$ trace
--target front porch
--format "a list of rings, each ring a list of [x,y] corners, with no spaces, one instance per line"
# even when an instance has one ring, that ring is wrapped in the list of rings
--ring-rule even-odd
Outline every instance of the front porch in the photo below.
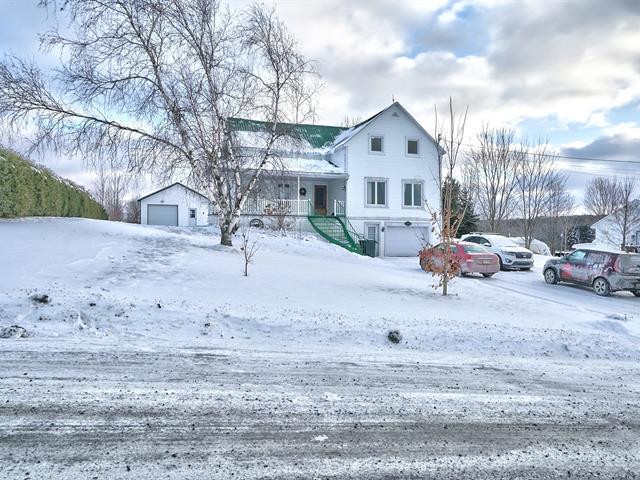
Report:
[[[242,215],[271,216],[279,216],[283,215],[290,216],[306,217],[311,216],[345,216],[345,202],[340,200],[334,199],[330,208],[315,208],[311,199],[276,199],[256,198],[258,199],[249,199],[241,211]]]
[[[255,196],[249,198],[240,212],[249,223],[260,227],[267,221],[278,229],[299,229],[316,233],[329,242],[355,253],[372,256],[376,255],[377,248],[375,240],[368,240],[355,231],[347,217],[346,198],[346,174],[332,177],[325,176],[317,177],[278,177],[270,176],[263,180]]]
[[[248,199],[241,211],[242,215],[271,216],[292,216],[297,217],[320,216],[346,216],[345,178],[307,178],[299,176],[293,177],[275,178],[271,177],[264,180],[253,197]]]

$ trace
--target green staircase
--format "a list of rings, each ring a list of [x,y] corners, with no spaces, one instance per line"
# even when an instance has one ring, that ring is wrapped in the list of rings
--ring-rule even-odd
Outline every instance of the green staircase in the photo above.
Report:
[[[368,241],[362,236],[357,233],[345,217],[334,216],[309,215],[308,220],[315,231],[321,236],[329,242],[344,248],[349,251],[363,255],[375,256],[375,242]]]

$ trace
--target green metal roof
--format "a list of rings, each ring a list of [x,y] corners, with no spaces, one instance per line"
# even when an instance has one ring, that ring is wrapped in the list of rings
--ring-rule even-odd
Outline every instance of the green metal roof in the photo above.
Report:
[[[277,129],[280,134],[294,137],[306,141],[313,148],[323,148],[331,145],[336,137],[342,132],[349,128],[343,127],[320,125],[304,124],[278,123]],[[228,122],[232,129],[238,131],[260,132],[269,130],[272,124],[268,122],[237,118],[229,118]]]

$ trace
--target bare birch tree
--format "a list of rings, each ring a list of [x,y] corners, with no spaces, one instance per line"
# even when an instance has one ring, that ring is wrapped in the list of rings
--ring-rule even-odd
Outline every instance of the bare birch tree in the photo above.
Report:
[[[589,213],[602,217],[612,214],[618,207],[620,203],[620,194],[621,196],[619,181],[615,178],[599,177],[595,177],[588,182],[584,195],[584,206]]]
[[[515,155],[516,183],[517,199],[522,220],[523,237],[526,249],[530,247],[536,227],[541,217],[548,212],[549,206],[552,200],[554,184],[559,180],[559,174],[555,167],[555,157],[549,153],[547,143],[540,142],[532,147],[524,140],[516,150]]]
[[[100,203],[107,213],[109,220],[116,221],[123,221],[125,216],[125,202],[124,198],[127,192],[130,177],[121,171],[115,170],[107,170],[101,167],[96,173],[96,177],[93,183],[92,193],[96,200]]]
[[[124,221],[128,223],[140,223],[141,215],[140,204],[136,198],[131,198],[126,204]]]
[[[362,117],[360,115],[356,114],[346,114],[342,119],[340,122],[340,127],[350,128],[356,125],[362,121]]]
[[[495,232],[499,231],[504,220],[508,218],[515,208],[515,195],[517,183],[516,168],[517,161],[521,152],[516,143],[514,131],[506,128],[494,129],[485,124],[477,137],[478,146],[472,147],[465,168],[465,182],[468,186],[478,208],[481,218],[486,221],[490,231]]]
[[[576,203],[573,195],[566,189],[567,176],[558,174],[552,182],[550,186],[551,197],[548,206],[548,215],[551,220],[551,233],[552,243],[550,246],[553,251],[567,251],[567,241],[570,231],[575,225],[575,220],[573,216],[576,210]]]
[[[605,228],[605,234],[609,242],[620,246],[621,250],[625,250],[628,246],[635,229],[640,230],[640,199],[637,198],[636,180],[631,177],[627,177],[616,181],[619,198],[617,207],[608,219],[608,228]]]
[[[11,57],[0,62],[0,121],[4,120],[13,131],[34,129],[33,148],[50,147],[97,161],[120,159],[128,171],[152,172],[166,179],[178,178],[206,191],[213,200],[220,224],[222,244],[231,246],[233,235],[239,227],[241,209],[273,156],[273,147],[283,133],[279,125],[304,111],[295,92],[304,91],[309,75],[315,74],[314,66],[298,52],[297,44],[272,10],[255,4],[242,12],[231,11],[214,0],[63,0],[41,0],[41,4],[52,12],[61,10],[70,20],[71,33],[68,37],[53,30],[42,37],[45,48],[58,48],[65,51],[61,66],[48,74],[27,60]],[[263,148],[254,150],[250,159],[232,137],[229,118],[241,116],[256,117],[268,122]]]

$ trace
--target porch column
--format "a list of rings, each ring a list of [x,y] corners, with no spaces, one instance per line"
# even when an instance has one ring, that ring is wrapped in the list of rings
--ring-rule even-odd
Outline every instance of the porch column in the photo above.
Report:
[[[298,174],[297,179],[297,214],[299,217],[300,213],[300,177]]]

